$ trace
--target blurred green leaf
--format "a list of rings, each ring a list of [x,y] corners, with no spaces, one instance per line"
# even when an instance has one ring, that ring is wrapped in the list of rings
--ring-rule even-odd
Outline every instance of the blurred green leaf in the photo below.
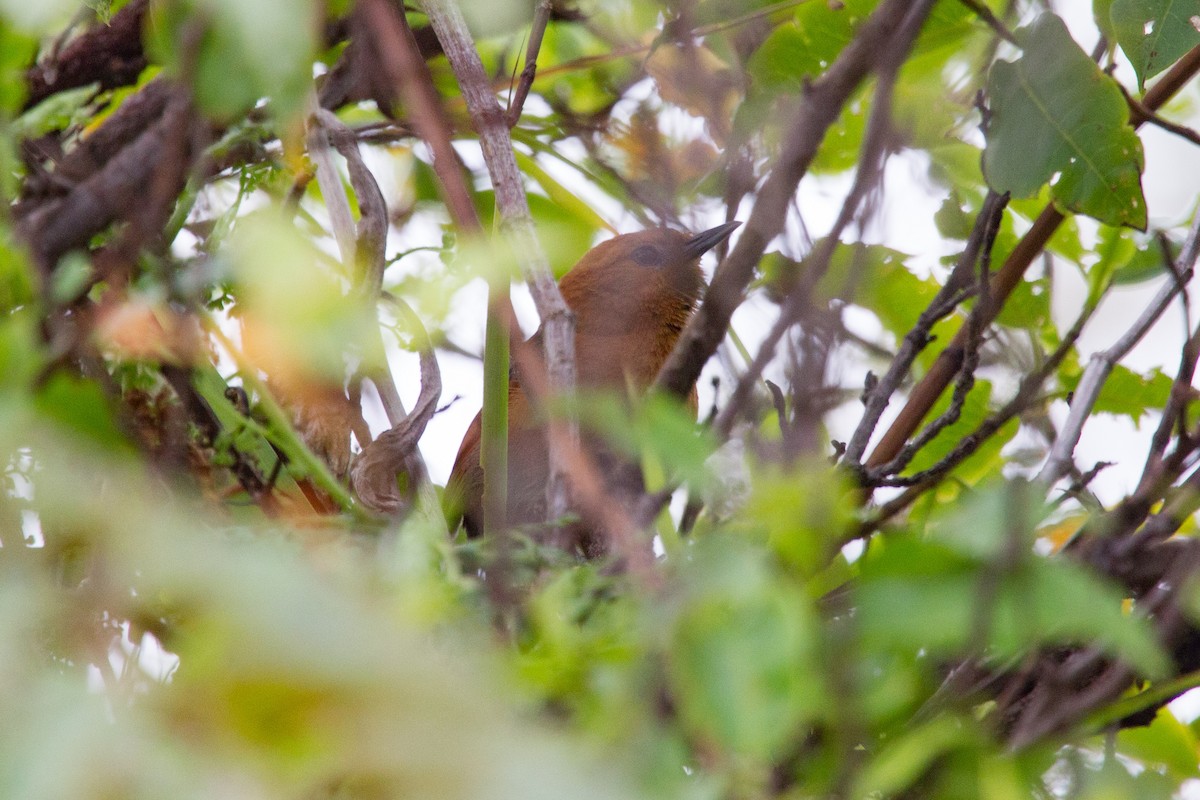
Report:
[[[58,371],[45,384],[37,395],[35,403],[37,409],[45,418],[62,427],[61,433],[81,436],[100,447],[123,452],[127,448],[126,439],[115,423],[111,401],[94,382],[78,378]]]
[[[942,717],[919,726],[902,734],[879,753],[858,776],[853,793],[855,797],[888,796],[901,793],[921,777],[934,761],[944,756],[945,752],[963,746],[971,742],[970,727],[951,717]]]
[[[1149,677],[1164,674],[1169,662],[1144,621],[1124,613],[1121,593],[1086,570],[1066,561],[1037,558],[1006,567],[977,565],[943,547],[908,539],[892,542],[864,564],[861,582],[856,591],[863,635],[868,645],[910,652],[922,651],[934,656],[967,655],[962,649],[977,639],[987,642],[995,658],[1016,657],[1039,645],[1095,643]],[[997,577],[1000,585],[990,590],[983,587]]]
[[[1038,279],[1021,281],[1009,295],[996,319],[999,324],[1021,329],[1038,329],[1050,318],[1051,304],[1050,290],[1051,282],[1042,277]]]
[[[1117,747],[1121,753],[1152,767],[1165,767],[1178,779],[1186,779],[1194,777],[1200,769],[1197,755],[1200,750],[1200,741],[1193,730],[1179,721],[1167,706],[1159,709],[1150,725],[1124,728],[1118,732]]]
[[[275,379],[323,378],[341,383],[345,372],[345,353],[349,350],[371,358],[372,322],[362,314],[357,299],[347,294],[348,287],[311,241],[273,215],[262,213],[242,219],[229,240],[229,252],[241,290],[238,311],[245,332],[243,346],[248,356],[268,369]]]
[[[816,620],[802,592],[773,576],[761,554],[718,536],[697,544],[692,563],[688,565],[690,602],[680,610],[673,628],[669,666],[675,696],[684,724],[703,737],[710,737],[734,754],[765,762],[780,755],[784,746],[795,737],[797,726],[824,713],[825,695],[819,676]]]
[[[154,58],[177,74],[189,76],[201,108],[222,121],[243,113],[263,99],[270,98],[272,113],[284,120],[301,111],[310,86],[317,45],[316,6],[313,0],[170,0],[152,5],[147,30],[147,45]],[[269,31],[270,47],[262,44]]]
[[[82,87],[57,93],[52,95],[24,113],[13,122],[13,135],[20,138],[33,139],[55,130],[64,130],[73,125],[81,125],[91,113],[88,105],[97,94],[99,87],[97,82]]]
[[[747,69],[752,79],[763,89],[782,89],[793,91],[800,89],[806,79],[811,79],[823,72],[852,38],[855,32],[877,4],[879,0],[849,0],[833,4],[818,2],[800,4],[796,9],[793,21],[777,26],[750,58]]]
[[[579,402],[580,420],[629,457],[651,457],[670,474],[697,487],[703,487],[712,479],[704,462],[716,449],[711,435],[696,424],[694,411],[680,404],[676,399],[660,395],[651,395],[631,408],[628,402],[610,393],[583,397]]]
[[[1163,244],[1155,238],[1136,235],[1132,239],[1135,249],[1131,256],[1114,273],[1113,282],[1118,285],[1129,285],[1139,283],[1159,277],[1169,270],[1171,266],[1167,259]],[[1182,244],[1164,233],[1166,248],[1172,259],[1177,258]]]
[[[1110,43],[1116,41],[1116,35],[1112,24],[1111,15],[1111,10],[1114,0],[1093,0],[1092,6],[1093,10],[1093,20],[1100,31],[1109,41]]]
[[[753,476],[750,495],[739,517],[733,524],[735,529],[744,528],[750,533],[763,535],[771,550],[785,563],[802,575],[809,576],[826,566],[840,544],[837,535],[850,521],[853,510],[853,488],[843,482],[842,476],[821,467],[780,472],[764,469]]]

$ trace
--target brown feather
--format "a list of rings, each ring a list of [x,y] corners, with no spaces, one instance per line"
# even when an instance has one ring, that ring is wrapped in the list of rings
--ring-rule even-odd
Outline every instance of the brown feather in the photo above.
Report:
[[[662,228],[614,237],[590,250],[559,283],[561,293],[576,317],[576,362],[578,385],[584,389],[644,392],[653,382],[695,308],[704,286],[698,255],[687,248],[691,235]],[[544,518],[548,461],[544,428],[535,420],[528,399],[515,379],[509,389],[509,491],[508,518],[511,524],[537,523]],[[483,472],[480,466],[481,418],[477,415],[464,436],[447,487],[447,512],[453,526],[460,516],[470,537],[482,533]],[[588,442],[594,456],[599,443]],[[694,386],[690,403],[695,408]],[[540,342],[540,329],[533,339]]]

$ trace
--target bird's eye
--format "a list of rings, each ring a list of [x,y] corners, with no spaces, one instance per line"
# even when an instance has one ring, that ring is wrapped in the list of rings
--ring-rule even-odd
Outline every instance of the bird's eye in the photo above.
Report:
[[[664,262],[663,252],[658,248],[652,245],[641,245],[633,250],[631,254],[632,259],[641,266],[661,266]]]

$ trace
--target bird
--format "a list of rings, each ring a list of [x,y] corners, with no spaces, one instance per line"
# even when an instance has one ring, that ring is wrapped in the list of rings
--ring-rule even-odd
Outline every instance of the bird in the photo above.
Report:
[[[574,316],[577,387],[583,391],[644,392],[651,386],[699,302],[706,285],[699,264],[702,255],[727,239],[740,222],[732,221],[693,235],[663,226],[617,236],[591,248],[559,282],[560,293]],[[548,459],[545,427],[537,418],[533,403],[522,389],[518,369],[510,371],[509,401],[507,522],[513,526],[544,522]],[[445,508],[452,533],[461,523],[469,538],[483,535],[483,471],[481,465],[481,415],[476,415],[461,443],[445,491]],[[571,538],[582,555],[593,557],[603,550],[602,544],[583,530]],[[593,456],[603,455],[603,447],[590,436],[584,441]],[[528,342],[541,348],[541,329]],[[690,406],[696,409],[695,387],[691,389]]]

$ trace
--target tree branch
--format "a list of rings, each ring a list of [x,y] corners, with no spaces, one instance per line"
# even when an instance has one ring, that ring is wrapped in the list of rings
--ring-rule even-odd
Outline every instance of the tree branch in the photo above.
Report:
[[[830,126],[836,121],[842,108],[869,73],[878,66],[881,53],[912,10],[912,0],[885,0],[861,27],[856,37],[846,46],[827,71],[806,88],[789,123],[783,129],[791,131],[778,160],[758,194],[752,212],[732,250],[719,265],[704,300],[681,335],[679,341],[656,379],[655,388],[684,398],[726,334],[732,314],[740,304],[768,243],[782,231],[787,209],[801,179],[812,162]]]
[[[888,41],[888,47],[880,52],[878,66],[879,76],[870,118],[855,180],[830,231],[817,245],[808,261],[808,267],[800,281],[789,294],[778,319],[766,337],[750,366],[739,379],[731,398],[713,424],[719,441],[727,438],[751,391],[786,331],[797,322],[810,301],[811,292],[827,270],[843,231],[853,218],[863,198],[880,175],[889,147],[887,139],[891,124],[892,93],[897,72],[907,55],[933,3],[926,0],[914,6]]]
[[[548,262],[537,238],[514,155],[508,127],[460,11],[451,0],[426,0],[424,8],[454,70],[480,140],[485,162],[490,174],[503,227],[519,260],[541,319],[549,389],[560,396],[570,396],[574,390],[575,380],[573,315],[559,292]],[[568,511],[569,501],[562,437],[550,436],[550,470],[547,491],[547,519],[557,519]],[[577,425],[572,422],[567,425],[565,438],[568,445],[578,439]]]
[[[876,467],[891,460],[916,429],[958,371],[967,331],[962,328],[948,347],[940,355],[910,395],[908,401],[868,459],[867,467]],[[1052,205],[1048,205],[1039,215],[1031,228],[1018,243],[991,282],[993,317],[1000,310],[1034,259],[1044,248],[1065,217]],[[1144,96],[1142,104],[1151,111],[1157,110],[1200,70],[1200,45],[1181,58]],[[1145,120],[1134,108],[1129,122],[1137,128]]]
[[[1194,218],[1178,262],[1176,272],[1177,278],[1166,283],[1133,324],[1111,347],[1091,357],[1071,400],[1068,418],[1052,448],[1046,463],[1037,476],[1038,481],[1049,487],[1066,473],[1072,461],[1072,455],[1105,381],[1115,366],[1145,335],[1175,298],[1184,290],[1194,274],[1196,260],[1200,253],[1200,210]]]

